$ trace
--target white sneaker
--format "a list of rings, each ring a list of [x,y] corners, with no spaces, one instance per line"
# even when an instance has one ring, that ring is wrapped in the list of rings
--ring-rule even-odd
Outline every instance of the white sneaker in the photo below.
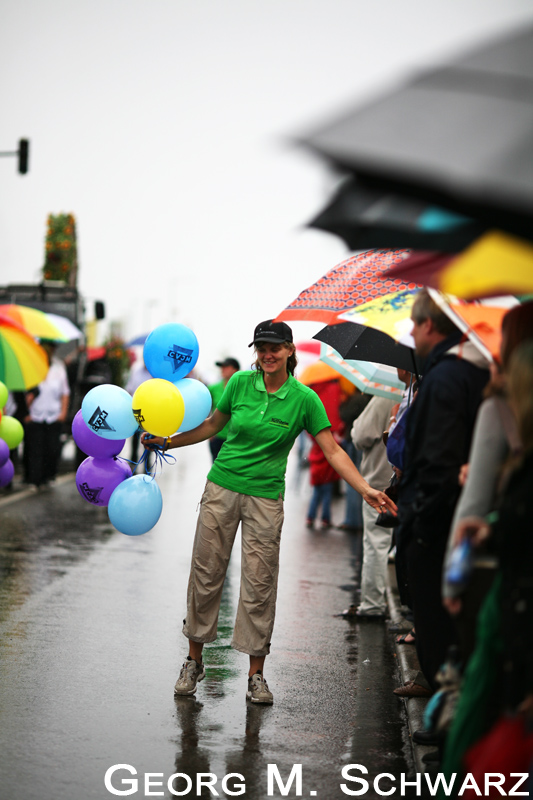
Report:
[[[273,704],[273,694],[269,691],[268,684],[261,673],[257,672],[248,679],[248,689],[246,695],[247,700],[250,700],[252,703]]]
[[[174,689],[175,695],[193,695],[196,691],[197,683],[203,680],[205,676],[205,667],[203,663],[199,664],[188,656],[183,665]]]

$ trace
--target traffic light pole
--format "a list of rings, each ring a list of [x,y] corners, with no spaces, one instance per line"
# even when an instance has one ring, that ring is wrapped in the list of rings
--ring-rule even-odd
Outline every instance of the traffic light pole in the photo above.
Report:
[[[30,143],[28,139],[19,139],[19,147],[17,151],[0,152],[0,157],[5,156],[18,156],[18,170],[19,174],[27,174],[29,167],[29,145]]]

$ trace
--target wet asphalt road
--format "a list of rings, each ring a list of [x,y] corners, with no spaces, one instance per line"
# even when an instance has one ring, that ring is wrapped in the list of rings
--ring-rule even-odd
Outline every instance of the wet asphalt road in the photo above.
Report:
[[[341,777],[345,765],[360,764],[369,770],[368,780],[380,772],[413,774],[403,708],[391,692],[398,681],[390,634],[383,623],[353,623],[334,615],[355,600],[360,549],[359,537],[333,529],[327,532],[306,530],[304,523],[309,493],[307,473],[300,480],[293,464],[289,471],[276,626],[265,673],[276,700],[272,707],[254,707],[245,702],[247,657],[229,648],[238,592],[240,559],[237,540],[223,596],[218,640],[206,649],[207,676],[194,698],[173,699],[173,686],[187,647],[180,630],[197,506],[210,462],[206,447],[199,446],[183,454],[157,478],[164,497],[162,518],[154,530],[141,537],[126,537],[110,527],[106,510],[91,506],[79,497],[73,481],[0,507],[0,795],[11,800],[107,800],[115,796],[172,798],[166,781],[175,772],[190,776],[192,787],[185,797],[215,797],[208,787],[196,787],[197,773],[211,773],[218,777],[214,787],[220,797],[234,797],[240,783],[245,783],[244,797],[254,800],[283,795],[275,780],[269,796],[268,765],[275,764],[286,783],[294,764],[302,764],[302,796],[332,799],[349,797],[341,788],[360,789],[362,784]],[[116,764],[128,764],[137,774],[119,770],[112,777],[113,794],[103,781],[107,770]],[[170,784],[176,792],[188,790],[186,776]],[[228,780],[224,792],[221,779],[229,773],[240,773],[245,780]],[[335,522],[342,521],[343,501],[339,500],[333,510]],[[161,773],[145,786],[145,773]],[[296,779],[286,797],[298,796]],[[371,787],[364,797],[377,797]]]

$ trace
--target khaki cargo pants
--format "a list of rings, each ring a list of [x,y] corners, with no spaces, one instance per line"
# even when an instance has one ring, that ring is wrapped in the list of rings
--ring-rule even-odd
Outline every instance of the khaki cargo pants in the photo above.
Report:
[[[187,598],[187,614],[182,632],[190,640],[203,643],[214,641],[217,636],[218,617],[223,585],[237,529],[242,522],[241,536],[242,546],[240,593],[232,643],[233,648],[253,656],[263,656],[269,653],[275,615],[281,531],[284,516],[282,499],[260,498],[234,492],[219,486],[208,480],[202,497],[193,550]]]

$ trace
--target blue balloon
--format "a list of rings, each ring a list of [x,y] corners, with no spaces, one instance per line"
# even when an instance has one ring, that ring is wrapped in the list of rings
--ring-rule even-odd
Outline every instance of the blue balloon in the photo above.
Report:
[[[185,407],[185,412],[183,420],[177,432],[183,432],[191,430],[195,428],[203,422],[210,413],[212,405],[212,397],[207,386],[198,380],[186,378],[173,383],[182,395]]]
[[[108,513],[110,521],[117,530],[124,534],[132,536],[142,535],[152,529],[158,521],[162,511],[162,497],[160,489],[155,480],[145,475],[134,475],[118,485],[111,495],[108,505]]]
[[[184,377],[192,371],[198,359],[199,349],[197,338],[191,329],[179,323],[167,323],[159,326],[152,331],[147,338],[144,347],[143,354],[145,365],[152,377],[165,379],[174,382]]]
[[[81,408],[83,419],[89,429],[99,436],[108,439],[125,439],[131,436],[136,432],[138,425],[133,413],[131,396],[123,388],[110,384],[103,384],[90,390],[83,400]]]

